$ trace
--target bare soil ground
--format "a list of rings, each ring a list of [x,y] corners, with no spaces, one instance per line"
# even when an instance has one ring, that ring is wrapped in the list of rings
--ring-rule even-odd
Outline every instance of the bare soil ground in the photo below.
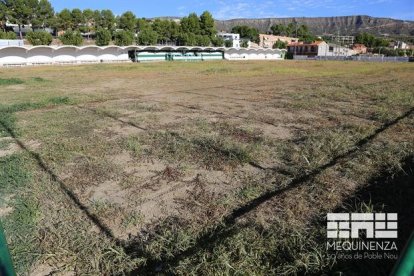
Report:
[[[328,255],[324,247],[324,216],[332,210],[361,211],[397,211],[378,202],[350,202],[358,192],[370,186],[371,180],[380,175],[387,179],[401,172],[404,162],[412,162],[414,151],[414,66],[410,64],[379,64],[348,62],[234,62],[97,65],[70,67],[49,67],[0,69],[0,78],[7,79],[18,75],[23,84],[0,86],[0,137],[0,155],[2,183],[0,209],[17,269],[21,273],[60,275],[73,274],[149,274],[161,272],[176,274],[318,274],[353,269]],[[412,229],[412,218],[402,218],[402,226],[408,234]],[[392,269],[393,261],[378,269],[386,273]],[[413,187],[406,188],[400,199],[410,196]],[[365,269],[377,269],[375,263]],[[408,238],[402,234],[401,245]]]

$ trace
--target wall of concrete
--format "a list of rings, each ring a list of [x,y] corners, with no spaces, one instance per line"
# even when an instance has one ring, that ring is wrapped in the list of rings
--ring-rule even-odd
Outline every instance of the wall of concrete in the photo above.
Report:
[[[225,59],[232,60],[276,60],[281,59],[284,54],[284,50],[260,49],[241,49],[217,47],[202,47],[168,46],[129,46],[125,47],[113,46],[97,47],[99,46],[85,46],[81,47],[71,46],[61,46],[59,47],[45,46],[23,47],[21,46],[8,46],[4,47],[0,47],[0,66],[22,66],[27,65],[70,64],[95,63],[106,62],[130,62],[128,51],[132,50],[147,51],[190,51],[225,52]]]

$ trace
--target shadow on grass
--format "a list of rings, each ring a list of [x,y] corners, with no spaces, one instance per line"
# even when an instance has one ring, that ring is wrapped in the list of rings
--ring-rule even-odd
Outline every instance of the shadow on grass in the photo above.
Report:
[[[146,265],[131,273],[133,275],[152,274],[160,270],[160,267],[165,268],[172,268],[179,265],[180,261],[197,253],[202,250],[211,250],[225,239],[235,234],[234,230],[237,219],[248,213],[274,197],[279,196],[310,181],[327,169],[332,167],[348,158],[359,151],[380,134],[414,113],[413,107],[400,116],[390,121],[379,128],[373,133],[357,142],[354,146],[344,153],[335,157],[329,162],[304,175],[293,179],[289,185],[283,188],[274,190],[266,193],[254,199],[248,203],[234,210],[224,218],[221,224],[197,238],[194,245],[178,254],[161,260],[154,259],[150,256],[146,256],[144,251],[143,253],[139,245],[132,242],[125,247],[127,254],[135,256],[143,254],[148,258]]]
[[[112,240],[116,241],[113,234],[110,229],[101,222],[98,217],[93,214],[89,212],[88,208],[84,205],[81,202],[74,192],[72,192],[58,176],[43,160],[40,155],[32,151],[19,139],[17,137],[13,130],[9,128],[9,126],[5,124],[0,119],[0,124],[5,131],[12,137],[17,145],[31,156],[36,162],[39,168],[44,172],[48,174],[52,181],[58,183],[62,191],[67,195],[77,208],[83,212],[88,218],[88,219],[98,227],[102,233]]]
[[[211,230],[206,232],[198,237],[193,245],[189,248],[173,256],[160,260],[155,259],[140,250],[140,246],[133,242],[126,244],[121,242],[115,238],[111,230],[99,220],[99,218],[90,212],[86,206],[82,204],[78,198],[59,178],[45,163],[39,154],[32,151],[19,139],[11,126],[0,119],[0,125],[15,141],[21,148],[31,155],[41,169],[50,176],[53,181],[59,184],[61,189],[84,214],[93,223],[110,239],[123,246],[127,254],[134,256],[144,256],[148,258],[147,264],[130,274],[151,274],[160,270],[160,264],[162,268],[173,268],[179,264],[181,260],[193,255],[202,250],[211,250],[226,238],[231,236],[237,233],[235,225],[237,219],[253,210],[262,204],[275,197],[291,190],[308,182],[325,170],[334,166],[340,162],[344,161],[355,153],[359,152],[366,145],[380,134],[403,119],[413,114],[414,108],[413,108],[379,128],[372,134],[362,139],[346,152],[333,158],[331,161],[307,174],[298,177],[292,180],[288,186],[271,191],[260,196],[245,205],[234,210],[224,218],[221,224]],[[129,122],[122,121],[107,114],[102,114],[123,123],[143,130],[147,130]]]
[[[398,213],[398,238],[396,242],[399,254],[401,254],[411,235],[414,230],[414,156],[410,156],[403,161],[402,170],[396,175],[385,172],[370,180],[368,186],[360,190],[353,196],[343,203],[343,207],[339,208],[334,212],[360,212],[358,206],[370,206],[372,212],[385,213]],[[341,272],[345,275],[390,275],[397,260],[381,259],[377,260],[369,259],[363,260],[339,260],[331,272]]]

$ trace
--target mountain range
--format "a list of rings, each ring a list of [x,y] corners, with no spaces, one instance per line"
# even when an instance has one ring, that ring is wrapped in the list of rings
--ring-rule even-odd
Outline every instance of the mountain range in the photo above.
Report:
[[[368,32],[376,35],[395,36],[414,36],[414,21],[401,20],[389,18],[385,18],[373,17],[365,15],[357,15],[353,16],[321,17],[303,17],[281,18],[238,19],[224,20],[216,20],[216,26],[219,31],[231,31],[232,27],[239,25],[245,25],[259,29],[263,33],[269,32],[272,25],[277,24],[288,24],[295,21],[299,24],[306,24],[313,33],[317,35],[331,34],[334,35],[354,35],[360,32]]]

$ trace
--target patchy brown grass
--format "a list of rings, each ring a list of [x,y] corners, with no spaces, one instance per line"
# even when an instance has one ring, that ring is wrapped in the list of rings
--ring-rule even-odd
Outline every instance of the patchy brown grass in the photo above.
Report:
[[[1,197],[0,210],[13,210],[2,215],[19,273],[49,271],[54,273],[109,274],[162,272],[176,274],[315,274],[332,273],[334,268],[346,269],[327,256],[323,243],[324,232],[323,217],[329,212],[338,209],[358,191],[370,185],[371,179],[381,173],[396,174],[402,170],[401,161],[414,154],[413,119],[414,95],[414,67],[410,64],[379,64],[348,62],[234,62],[97,65],[69,67],[41,67],[0,70],[3,79],[10,79],[18,72],[20,83],[4,83],[0,92],[0,135],[7,137],[0,140],[0,162],[7,162],[9,170],[0,169],[5,188],[17,182],[15,191],[7,189]],[[26,242],[20,238],[29,233],[31,238]],[[36,141],[36,147],[31,146],[30,141]]]

